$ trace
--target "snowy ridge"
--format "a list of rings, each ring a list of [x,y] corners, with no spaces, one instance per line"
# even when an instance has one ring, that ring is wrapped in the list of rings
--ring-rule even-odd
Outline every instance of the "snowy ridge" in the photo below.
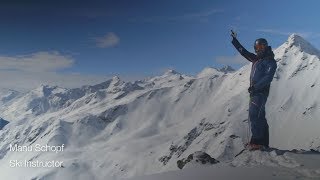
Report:
[[[196,77],[192,77],[170,70],[162,75],[134,82],[124,82],[119,77],[115,77],[101,84],[72,89],[47,86],[43,86],[24,94],[12,97],[9,103],[4,103],[0,108],[1,116],[10,122],[0,133],[0,179],[16,177],[16,179],[26,178],[63,179],[105,179],[111,176],[115,178],[119,177],[126,178],[142,175],[178,170],[177,163],[187,159],[191,154],[200,155],[194,152],[205,152],[211,157],[228,167],[257,166],[261,165],[283,169],[297,176],[305,178],[320,177],[320,166],[304,166],[306,157],[292,152],[276,153],[277,151],[252,153],[244,152],[239,155],[248,139],[248,126],[247,113],[249,96],[247,92],[250,69],[250,63],[236,71],[226,68],[219,70],[212,68],[206,68]],[[275,78],[271,86],[270,96],[267,105],[267,117],[270,126],[271,146],[282,149],[304,149],[308,152],[320,150],[320,134],[318,130],[320,113],[319,102],[320,75],[319,56],[314,53],[307,53],[314,50],[303,40],[292,34],[285,43],[275,50],[278,66]],[[54,159],[64,161],[63,168],[44,169],[38,168],[33,171],[25,168],[17,169],[10,168],[8,164],[11,159],[27,159],[40,160]],[[65,151],[57,154],[40,152],[21,152],[17,153],[8,151],[8,144],[31,145],[38,144],[58,145],[66,144]],[[196,165],[192,161],[183,168],[190,168]]]
[[[201,78],[209,76],[216,76],[216,77],[224,75],[222,74],[231,73],[235,71],[231,66],[223,66],[223,67],[219,69],[211,67],[207,67],[202,70],[198,75],[197,73],[197,78]]]
[[[218,70],[226,73],[236,71],[231,67],[232,66],[227,65],[223,66],[223,67]]]
[[[203,69],[197,76],[197,78],[200,78],[210,76],[218,76],[216,77],[223,75],[224,73],[215,68],[209,67],[207,67]]]
[[[20,95],[21,95],[21,93],[15,90],[9,89],[1,89],[0,92],[0,98],[1,96],[0,103],[1,105],[10,103],[11,101],[12,100]]]

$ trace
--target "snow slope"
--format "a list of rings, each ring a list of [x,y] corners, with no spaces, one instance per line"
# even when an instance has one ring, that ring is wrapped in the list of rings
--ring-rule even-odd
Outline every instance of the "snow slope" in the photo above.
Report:
[[[206,68],[195,77],[184,75],[171,69],[162,75],[134,82],[124,82],[115,77],[101,84],[72,89],[44,85],[34,90],[11,98],[9,103],[3,103],[0,107],[0,116],[10,122],[0,133],[0,178],[23,179],[99,179],[125,178],[177,170],[177,162],[198,151],[205,152],[227,167],[258,166],[272,167],[279,170],[285,169],[290,173],[288,177],[320,177],[320,168],[316,163],[306,166],[307,155],[288,152],[277,155],[276,150],[271,152],[244,152],[235,158],[249,138],[247,114],[249,97],[247,91],[251,65],[249,64],[236,71],[227,68],[221,70]],[[267,118],[269,122],[271,134],[271,146],[282,149],[293,149],[320,150],[319,112],[319,78],[320,68],[319,51],[298,35],[292,34],[285,43],[275,50],[278,66],[277,72],[271,87],[270,95],[267,105]],[[9,161],[14,160],[63,160],[63,168],[9,168]],[[35,146],[36,144],[65,145],[65,150],[59,153],[47,152],[10,152],[8,148],[10,144]],[[315,152],[312,156],[319,157]]]
[[[221,163],[213,165],[194,165],[191,167],[180,170],[166,172],[130,178],[127,180],[164,180],[162,179],[171,180],[192,180],[196,179],[207,180],[217,179],[221,180],[242,179],[276,180],[309,179],[319,179],[319,154],[300,154],[288,153],[283,156],[277,156],[274,152],[270,153],[253,152],[249,154],[245,154],[240,158],[234,160],[233,164],[239,163],[239,166],[235,166],[225,163]],[[309,172],[308,177],[305,176],[306,172]]]

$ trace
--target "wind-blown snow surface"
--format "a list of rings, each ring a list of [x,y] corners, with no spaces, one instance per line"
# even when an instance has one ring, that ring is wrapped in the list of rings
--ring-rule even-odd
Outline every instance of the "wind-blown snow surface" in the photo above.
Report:
[[[245,152],[235,157],[243,148],[249,137],[247,120],[249,96],[247,92],[251,65],[247,65],[236,71],[219,70],[212,68],[207,68],[195,77],[187,76],[171,70],[162,75],[135,82],[123,82],[117,77],[100,84],[73,89],[69,89],[44,85],[27,93],[10,92],[1,97],[0,117],[10,122],[0,133],[0,179],[102,179],[125,178],[169,171],[178,170],[177,161],[197,151],[204,151],[228,167],[266,166],[291,173],[290,177],[320,177],[319,161],[308,164],[310,156],[291,153],[278,154],[274,152]],[[285,43],[275,50],[278,66],[267,104],[267,117],[270,126],[271,146],[283,149],[293,149],[320,150],[320,111],[319,107],[320,69],[319,52],[299,36],[292,34]],[[63,160],[63,168],[9,168],[9,160]],[[67,145],[63,152],[9,152],[9,144],[27,145],[44,144],[53,145]]]

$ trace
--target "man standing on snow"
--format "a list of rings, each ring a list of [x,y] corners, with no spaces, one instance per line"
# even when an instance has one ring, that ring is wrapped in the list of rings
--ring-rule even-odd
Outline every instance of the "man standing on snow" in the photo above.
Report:
[[[247,146],[251,150],[257,150],[269,147],[269,127],[267,121],[265,117],[265,105],[269,94],[270,84],[273,79],[277,66],[276,62],[274,58],[274,54],[270,46],[269,47],[266,39],[260,38],[255,41],[254,47],[256,54],[247,51],[239,42],[236,37],[236,33],[231,30],[232,43],[242,56],[251,62],[252,62],[252,67],[250,77],[250,86],[248,90],[250,94],[249,115],[249,121],[251,125],[251,130],[252,134],[251,139]]]

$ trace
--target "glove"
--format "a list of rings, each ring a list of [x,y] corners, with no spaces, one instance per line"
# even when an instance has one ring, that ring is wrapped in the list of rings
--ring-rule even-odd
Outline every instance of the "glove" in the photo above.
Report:
[[[237,36],[236,31],[235,33],[232,29],[231,31],[231,36],[232,38],[236,38]]]
[[[251,95],[255,90],[254,86],[250,86],[248,89],[248,91]]]

